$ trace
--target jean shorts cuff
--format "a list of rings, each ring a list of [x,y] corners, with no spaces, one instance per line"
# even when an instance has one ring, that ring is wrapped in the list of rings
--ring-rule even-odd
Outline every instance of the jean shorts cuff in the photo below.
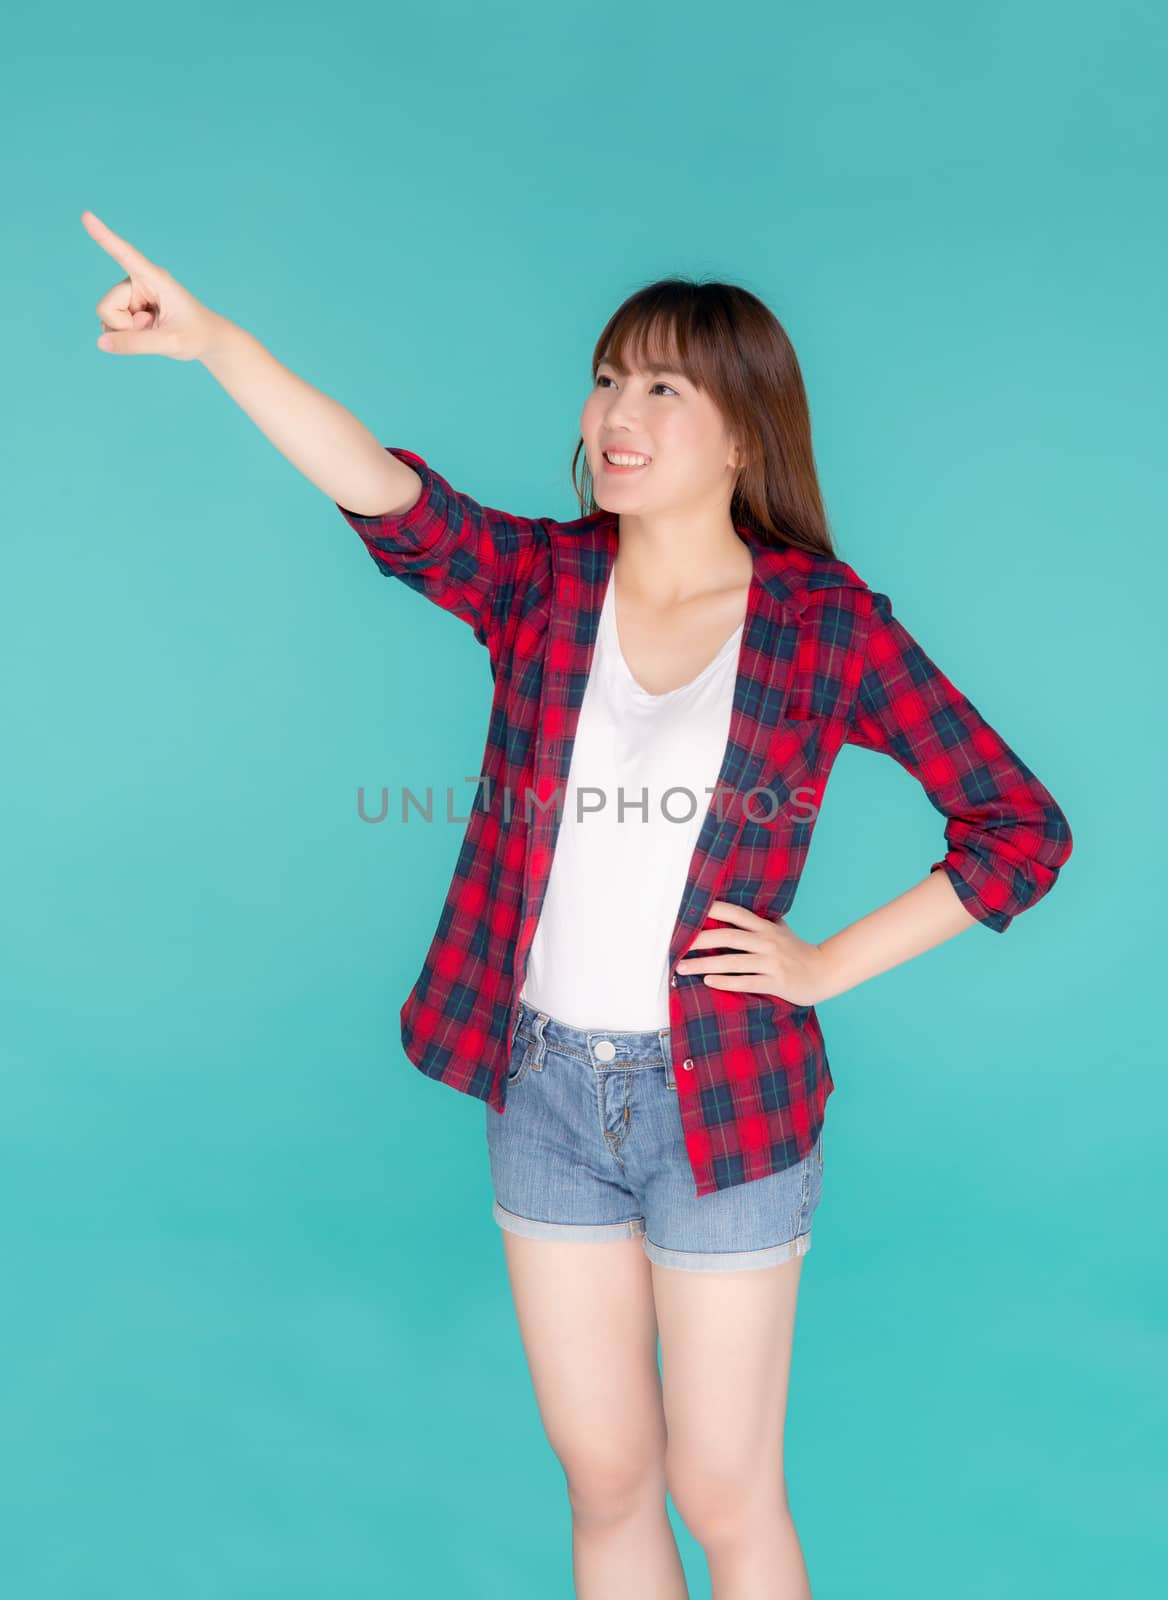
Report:
[[[641,1237],[645,1230],[645,1219],[638,1217],[612,1224],[567,1224],[542,1221],[521,1216],[507,1210],[495,1201],[493,1207],[493,1219],[506,1230],[528,1238],[588,1242]]]
[[[812,1241],[809,1230],[787,1242],[766,1248],[736,1252],[688,1252],[666,1249],[654,1244],[646,1237],[644,1241],[644,1249],[650,1260],[659,1265],[688,1271],[737,1271],[768,1267],[808,1253]]]

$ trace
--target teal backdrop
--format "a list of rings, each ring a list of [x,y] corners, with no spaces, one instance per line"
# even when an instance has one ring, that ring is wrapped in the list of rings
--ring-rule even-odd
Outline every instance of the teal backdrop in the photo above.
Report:
[[[825,1132],[825,1193],[802,1278],[786,1439],[788,1486],[817,1598],[1143,1597],[1163,1593],[1165,1358],[1163,939],[1165,19],[1149,4],[630,5],[390,6],[184,7],[139,18],[57,5],[9,18],[1,73],[4,183],[2,717],[0,1583],[13,1600],[417,1595],[452,1600],[570,1596],[569,1504],[534,1403],[491,1211],[482,1104],[424,1078],[402,1054],[398,1013],[434,933],[463,824],[360,820],[357,789],[455,786],[478,770],[492,688],[485,654],[464,624],[382,577],[330,501],[289,465],[201,366],[99,352],[95,303],[123,274],[80,225],[88,208],[390,443],[407,445],[477,499],[527,514],[578,515],[567,472],[599,327],[634,287],[671,272],[732,278],[766,299],[794,339],[809,390],[819,471],[837,546],[1049,787],[1069,816],[1076,849],[1053,893],[1001,936],[981,927],[819,1008],[836,1082]],[[818,940],[915,883],[941,852],[943,820],[894,761],[847,748],[836,765],[791,926]],[[674,1514],[693,1596],[710,1594],[703,1554]]]

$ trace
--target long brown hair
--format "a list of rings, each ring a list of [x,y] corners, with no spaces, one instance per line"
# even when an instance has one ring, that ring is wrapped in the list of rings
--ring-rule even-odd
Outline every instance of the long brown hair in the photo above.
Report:
[[[625,370],[656,364],[673,366],[712,398],[746,455],[731,499],[730,516],[735,526],[746,524],[762,541],[836,556],[815,469],[808,403],[798,360],[787,334],[771,310],[751,292],[734,284],[673,277],[655,281],[630,295],[611,316],[595,344],[591,366],[594,385],[601,360],[610,360]],[[578,438],[571,464],[572,484],[585,516],[598,511],[582,436]],[[576,481],[582,456],[582,484]]]

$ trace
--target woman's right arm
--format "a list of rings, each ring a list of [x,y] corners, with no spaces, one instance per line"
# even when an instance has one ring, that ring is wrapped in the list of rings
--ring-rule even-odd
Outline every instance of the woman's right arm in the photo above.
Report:
[[[546,537],[546,523],[487,508],[456,489],[414,452],[383,445],[348,409],[289,370],[250,333],[202,304],[168,273],[110,230],[90,211],[81,218],[88,232],[129,274],[96,304],[102,330],[98,345],[117,354],[153,354],[200,362],[285,457],[331,499],[361,537],[381,572],[398,578],[430,600],[466,620],[495,657],[522,566]]]
[[[336,503],[365,516],[402,514],[418,500],[422,486],[420,477],[411,467],[385,451],[377,439],[348,409],[288,369],[247,330],[212,312],[213,319],[200,362],[283,455],[307,478]]]
[[[385,447],[344,407],[291,372],[246,331],[220,317],[202,360],[205,367],[276,446],[306,476],[332,498],[383,574],[395,578],[468,623],[496,661],[521,569],[543,533],[539,522],[487,508],[455,488],[417,453],[397,447]]]

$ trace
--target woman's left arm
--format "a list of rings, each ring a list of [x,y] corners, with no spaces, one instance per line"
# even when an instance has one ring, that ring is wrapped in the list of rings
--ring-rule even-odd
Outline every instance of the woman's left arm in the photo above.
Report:
[[[1031,907],[1051,889],[1073,846],[1067,818],[1041,781],[932,660],[893,613],[888,595],[874,592],[863,670],[845,740],[892,756],[919,781],[933,806],[946,817],[947,854],[930,866],[930,874],[942,868],[969,914],[996,932],[1004,932],[1015,915]]]
[[[875,592],[862,675],[845,741],[892,756],[919,781],[933,806],[946,817],[947,854],[931,864],[927,879],[821,943],[823,981],[833,995],[915,956],[978,922],[1003,933],[1016,915],[1037,903],[1053,886],[1073,847],[1069,821],[1046,787],[942,671],[895,616],[888,595]]]
[[[932,872],[925,880],[820,943],[809,942],[796,935],[783,918],[764,917],[745,906],[716,899],[708,916],[723,926],[703,927],[692,941],[675,971],[702,976],[708,986],[719,989],[773,994],[800,1006],[815,1006],[927,950],[975,924],[945,873]],[[732,953],[714,956],[704,954],[712,946]]]
[[[701,973],[713,987],[774,993],[800,1005],[815,1005],[916,956],[980,922],[998,933],[1049,891],[1072,850],[1068,820],[1045,786],[931,659],[893,613],[888,595],[873,591],[860,680],[844,741],[892,756],[918,780],[933,806],[946,817],[946,855],[931,864],[925,880],[816,945],[798,937],[782,918],[770,919],[725,901],[714,902],[710,915],[733,928],[703,929],[690,944],[697,961],[678,965],[677,971]],[[738,954],[706,958],[702,952],[711,946],[738,949]]]
[[[819,943],[807,968],[815,1003],[835,997],[976,925],[977,919],[970,914],[945,872],[933,870],[923,881]]]

